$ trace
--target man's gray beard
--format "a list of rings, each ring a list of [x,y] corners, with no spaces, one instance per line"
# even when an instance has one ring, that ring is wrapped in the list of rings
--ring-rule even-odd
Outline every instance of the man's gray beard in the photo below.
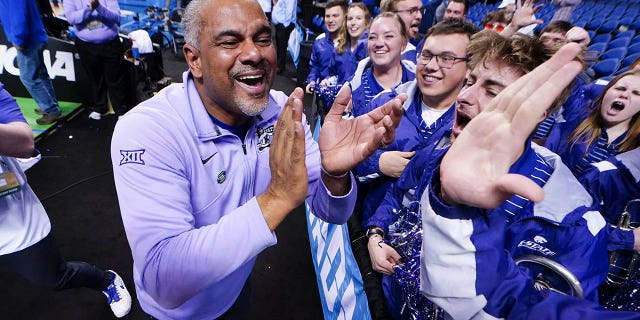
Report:
[[[262,101],[257,103],[252,103],[247,101],[243,99],[236,98],[236,103],[241,112],[247,116],[252,117],[257,115],[263,112],[266,108],[268,104],[269,100],[269,96],[270,95],[266,94]]]

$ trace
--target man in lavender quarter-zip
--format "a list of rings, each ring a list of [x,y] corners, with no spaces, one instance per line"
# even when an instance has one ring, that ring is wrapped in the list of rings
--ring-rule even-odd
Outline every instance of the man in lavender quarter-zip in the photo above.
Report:
[[[248,279],[257,255],[264,249],[277,243],[274,231],[287,215],[306,200],[317,216],[331,223],[345,223],[352,212],[356,196],[355,183],[349,171],[380,146],[391,142],[402,112],[403,95],[363,116],[347,120],[341,114],[350,103],[350,88],[344,87],[326,118],[317,144],[313,139],[302,113],[303,90],[297,87],[288,98],[284,93],[270,90],[276,73],[276,55],[267,18],[255,0],[193,0],[186,9],[182,20],[186,44],[183,51],[190,70],[183,74],[183,83],[169,86],[131,110],[117,123],[112,140],[111,153],[115,180],[123,222],[134,260],[134,280],[138,299],[143,310],[153,319],[245,319],[249,317]]]

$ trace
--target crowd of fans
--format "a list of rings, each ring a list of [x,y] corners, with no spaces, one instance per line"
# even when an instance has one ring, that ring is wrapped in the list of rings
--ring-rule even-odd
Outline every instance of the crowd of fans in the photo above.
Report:
[[[632,173],[640,162],[640,120],[640,57],[614,75],[596,80],[592,69],[601,53],[589,49],[592,33],[567,21],[581,1],[552,1],[557,9],[549,22],[535,17],[543,5],[533,0],[515,1],[505,0],[481,19],[480,32],[465,16],[469,10],[468,1],[442,1],[442,16],[429,17],[419,0],[382,0],[379,11],[357,42],[352,40],[347,22],[367,9],[355,3],[349,6],[341,0],[332,0],[327,5],[328,34],[313,44],[307,92],[318,94],[329,106],[336,91],[330,87],[348,85],[353,89],[352,107],[344,118],[365,114],[401,93],[408,96],[394,142],[379,149],[354,169],[359,184],[360,200],[351,219],[360,227],[350,229],[352,239],[367,236],[370,261],[358,261],[366,286],[373,318],[420,319],[468,318],[483,313],[498,317],[514,317],[513,311],[526,312],[538,302],[532,284],[546,281],[534,275],[518,275],[517,257],[533,254],[548,257],[566,267],[581,283],[581,298],[604,305],[616,297],[630,295],[605,284],[608,270],[607,250],[640,250],[640,232],[616,227],[627,202],[639,197],[638,175]],[[443,155],[448,151],[455,136],[507,86],[545,62],[560,48],[572,42],[580,48],[574,59],[580,66],[580,72],[544,113],[525,141],[530,144],[508,171],[527,176],[545,190],[545,202],[556,204],[555,213],[523,196],[505,197],[490,206],[466,203],[489,209],[463,214],[459,210],[447,209],[451,204],[439,188],[445,189]],[[479,273],[464,284],[476,293],[467,295],[452,284],[450,270]],[[488,248],[480,241],[494,242],[499,238],[505,251],[489,258],[481,257]],[[450,252],[440,237],[448,233],[463,249]],[[490,280],[482,280],[480,265],[490,270],[503,270],[504,274]],[[471,221],[471,233],[466,239],[454,225],[465,219]],[[588,317],[603,316],[596,305],[583,308]],[[639,311],[632,303],[608,308]],[[430,188],[435,188],[436,205],[424,201],[430,196]],[[353,43],[351,52],[338,49],[344,41]],[[473,253],[472,268],[463,261],[465,253]],[[382,274],[382,278],[368,277],[370,268]],[[438,218],[429,221],[424,215],[432,210]],[[476,246],[465,252],[464,240]],[[471,298],[482,295],[486,301],[479,303]],[[508,291],[501,286],[521,286],[516,290]],[[480,187],[469,182],[468,193]],[[423,36],[420,25],[431,26]],[[386,310],[376,307],[382,303],[386,304]],[[517,302],[525,296],[529,303]]]
[[[112,144],[115,180],[125,227],[134,258],[136,292],[149,319],[197,317],[234,319],[247,318],[248,288],[246,282],[258,252],[276,242],[273,231],[292,210],[306,199],[327,222],[349,223],[351,239],[365,238],[368,258],[358,260],[374,319],[572,318],[579,313],[583,319],[640,319],[637,292],[640,274],[630,269],[622,284],[608,281],[610,252],[640,252],[640,230],[617,225],[627,204],[640,196],[640,57],[608,79],[594,79],[591,69],[600,57],[590,47],[591,33],[567,21],[581,1],[552,0],[557,9],[549,22],[535,17],[543,6],[534,0],[504,0],[482,18],[481,28],[466,18],[470,4],[464,0],[440,1],[430,17],[420,0],[382,0],[379,14],[373,14],[369,3],[329,0],[324,12],[325,33],[315,38],[305,92],[320,95],[326,116],[317,144],[301,123],[303,90],[297,88],[290,96],[270,91],[274,76],[286,67],[285,44],[296,18],[291,0],[258,4],[250,0],[192,1],[184,13],[185,55],[189,68],[181,84],[174,84],[132,111],[112,95],[118,88],[116,76],[96,67],[93,81],[96,119],[105,111],[107,91],[120,118]],[[0,145],[3,185],[0,202],[13,217],[34,213],[21,229],[37,226],[37,234],[13,230],[2,234],[0,261],[31,279],[59,290],[84,286],[105,292],[116,317],[127,315],[132,301],[121,279],[114,271],[105,271],[81,262],[65,262],[51,242],[49,220],[13,157],[29,155],[34,145],[14,99],[0,87],[0,134],[13,143]],[[114,42],[116,51],[122,49],[116,34],[116,0],[66,1],[62,3],[73,18],[81,58],[95,65],[106,61],[108,43]],[[43,48],[41,31],[33,42],[9,36],[26,62],[29,50],[40,56]],[[41,123],[53,123],[62,116],[54,97],[40,105]],[[277,54],[271,39],[271,27],[275,27]],[[29,263],[42,268],[20,270]],[[227,181],[229,169],[239,174]],[[153,193],[138,186],[153,185]],[[243,156],[251,161],[232,161]]]

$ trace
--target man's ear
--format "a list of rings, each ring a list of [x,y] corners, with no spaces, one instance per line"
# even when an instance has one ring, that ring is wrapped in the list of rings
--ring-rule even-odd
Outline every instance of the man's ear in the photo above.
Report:
[[[187,64],[188,64],[192,74],[196,79],[202,77],[202,69],[200,55],[200,51],[189,44],[185,44],[183,47],[183,51]]]

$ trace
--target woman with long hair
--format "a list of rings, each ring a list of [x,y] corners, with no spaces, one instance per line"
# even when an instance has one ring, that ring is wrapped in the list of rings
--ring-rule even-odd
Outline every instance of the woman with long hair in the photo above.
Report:
[[[330,84],[336,84],[341,85],[350,80],[356,69],[359,61],[367,57],[367,45],[368,31],[371,19],[371,15],[366,6],[361,1],[350,5],[347,12],[346,26],[343,30],[343,35],[338,41],[333,57],[332,64],[330,67],[330,74],[336,77],[336,81],[332,83],[324,83],[325,85]]]
[[[358,2],[352,4],[348,7],[344,26],[341,30],[340,37],[337,38],[335,49],[332,54],[331,58],[327,67],[329,76],[321,80],[313,91],[318,93],[325,107],[330,108],[339,90],[346,81],[350,81],[353,76],[360,61],[368,56],[367,45],[368,31],[371,19],[371,15],[367,8],[363,3]]]
[[[569,122],[560,123],[552,131],[545,145],[549,149],[559,154],[563,160],[577,177],[593,163],[599,162],[617,154],[637,148],[640,144],[640,122],[638,118],[640,114],[640,70],[631,70],[617,76],[608,84],[603,92],[594,102],[595,107],[593,112],[588,117],[577,124]]]

